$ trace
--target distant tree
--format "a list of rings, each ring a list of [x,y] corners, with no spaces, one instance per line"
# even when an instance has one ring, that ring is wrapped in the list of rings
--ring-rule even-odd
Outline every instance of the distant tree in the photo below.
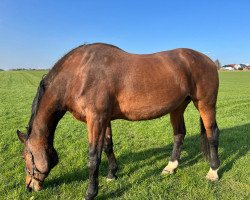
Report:
[[[14,71],[22,71],[27,69],[24,68],[14,68],[10,70]]]
[[[213,62],[215,62],[215,66],[216,65],[218,70],[221,69],[221,64],[219,60],[217,59]]]
[[[0,69],[0,71],[5,71],[2,69]]]

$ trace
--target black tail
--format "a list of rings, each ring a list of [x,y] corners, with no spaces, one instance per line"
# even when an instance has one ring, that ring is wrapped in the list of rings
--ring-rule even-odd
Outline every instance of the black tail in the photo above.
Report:
[[[200,116],[200,131],[201,135],[200,139],[201,145],[201,150],[205,159],[209,160],[210,157],[209,144],[207,139],[206,132],[203,121]]]

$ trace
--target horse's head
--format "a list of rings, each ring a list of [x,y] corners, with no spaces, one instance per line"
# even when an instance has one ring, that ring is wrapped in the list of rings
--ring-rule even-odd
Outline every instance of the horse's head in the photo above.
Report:
[[[18,130],[17,133],[18,137],[23,144],[24,142],[23,158],[25,162],[26,180],[26,189],[29,191],[38,191],[42,189],[44,180],[48,175],[50,171],[58,162],[58,156],[53,146],[47,145],[42,141],[36,140],[37,141],[33,140],[32,141],[31,143],[30,139],[27,134],[22,133]]]

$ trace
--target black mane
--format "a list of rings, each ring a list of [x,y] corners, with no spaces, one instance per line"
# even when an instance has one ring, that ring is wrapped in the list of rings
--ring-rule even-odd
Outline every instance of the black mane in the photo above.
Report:
[[[33,122],[35,117],[37,113],[38,108],[40,103],[40,101],[45,91],[45,82],[44,77],[40,82],[39,86],[37,90],[37,92],[32,104],[31,117],[27,128],[28,134],[29,135],[31,134]]]

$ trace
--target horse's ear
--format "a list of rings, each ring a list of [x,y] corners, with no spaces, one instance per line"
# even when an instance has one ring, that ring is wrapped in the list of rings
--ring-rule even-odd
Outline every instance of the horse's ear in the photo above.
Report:
[[[27,135],[18,130],[17,129],[17,134],[20,141],[23,143],[27,140]]]

